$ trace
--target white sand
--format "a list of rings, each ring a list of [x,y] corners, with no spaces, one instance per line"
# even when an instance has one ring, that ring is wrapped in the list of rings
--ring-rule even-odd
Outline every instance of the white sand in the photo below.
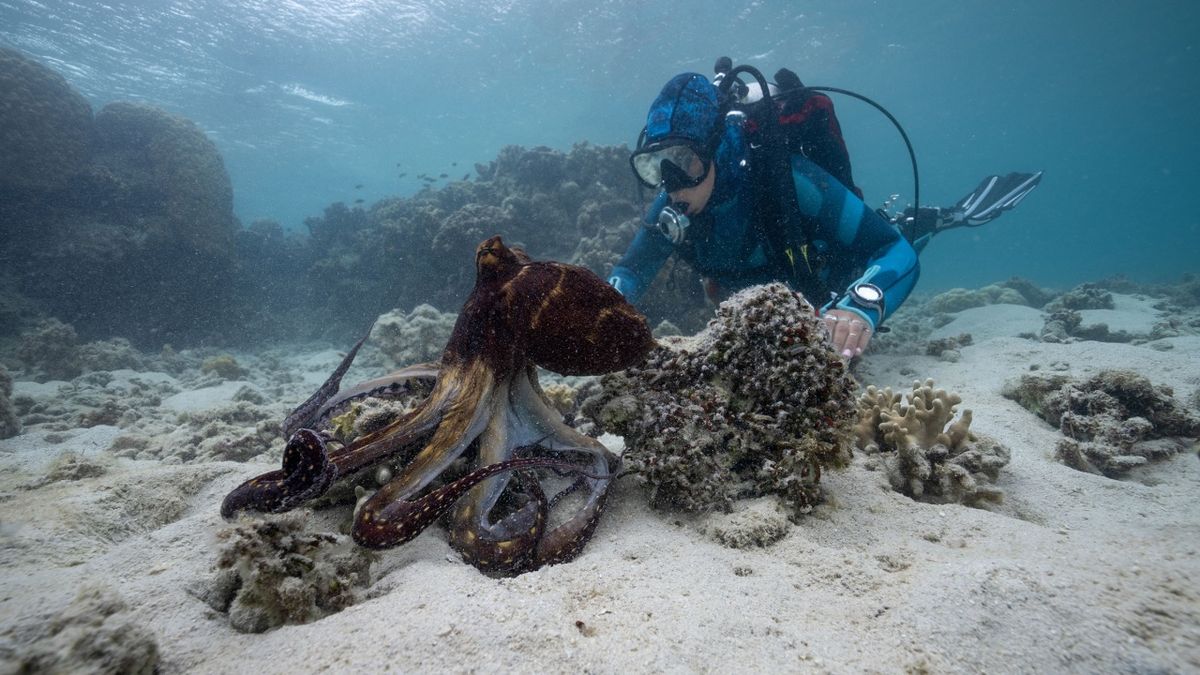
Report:
[[[373,570],[372,598],[313,624],[283,627],[260,635],[241,634],[184,588],[209,574],[223,522],[216,511],[223,495],[245,478],[275,466],[227,463],[175,466],[118,459],[106,476],[21,489],[43,475],[49,460],[68,449],[97,456],[118,430],[98,426],[53,445],[34,432],[0,443],[0,646],[14,646],[25,628],[57,614],[87,581],[111,585],[133,608],[132,619],[155,633],[162,656],[161,672],[663,671],[772,672],[1195,672],[1200,670],[1200,464],[1194,451],[1152,466],[1125,482],[1073,471],[1050,458],[1058,433],[999,393],[1005,380],[1037,368],[1083,376],[1108,367],[1131,368],[1187,397],[1200,386],[1200,337],[1167,338],[1170,348],[1095,343],[1046,344],[1010,337],[1030,329],[1027,313],[1001,307],[970,310],[948,334],[976,333],[956,364],[925,357],[869,356],[860,373],[865,383],[906,388],[914,378],[934,377],[938,385],[958,392],[975,415],[973,429],[1003,440],[1013,455],[999,482],[1007,497],[997,512],[917,503],[885,487],[883,476],[856,465],[823,478],[830,501],[769,548],[734,551],[703,535],[702,519],[648,509],[643,491],[631,479],[619,483],[595,538],[576,561],[497,581],[458,561],[437,528],[383,557]]]

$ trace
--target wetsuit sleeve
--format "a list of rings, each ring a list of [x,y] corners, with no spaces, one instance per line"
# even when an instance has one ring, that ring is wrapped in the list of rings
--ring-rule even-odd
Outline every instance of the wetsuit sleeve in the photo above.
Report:
[[[638,230],[633,241],[622,258],[613,269],[608,281],[630,302],[636,306],[648,287],[674,249],[672,243],[658,231],[650,228],[643,227]]]
[[[833,306],[858,313],[876,327],[899,307],[910,294],[919,276],[919,262],[916,252],[899,231],[869,207],[855,194],[814,163],[801,156],[793,156],[792,161],[799,211],[817,223],[810,239],[827,241],[830,246],[829,255],[835,259],[833,264],[839,267],[865,269],[864,274],[849,284],[872,283],[885,293],[882,316],[877,312],[858,307],[844,293],[824,307],[823,311]]]

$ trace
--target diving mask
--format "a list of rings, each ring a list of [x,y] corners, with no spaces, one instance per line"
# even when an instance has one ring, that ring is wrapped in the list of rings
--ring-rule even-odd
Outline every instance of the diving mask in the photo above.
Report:
[[[645,186],[651,188],[661,187],[670,192],[697,186],[705,179],[710,169],[710,163],[692,144],[684,142],[667,145],[655,144],[637,150],[630,156],[630,162],[636,177]]]

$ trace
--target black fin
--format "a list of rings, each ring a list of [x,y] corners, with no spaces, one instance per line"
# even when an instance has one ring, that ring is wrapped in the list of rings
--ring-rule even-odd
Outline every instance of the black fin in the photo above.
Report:
[[[1040,183],[1043,172],[1039,171],[1034,173],[1010,173],[1004,176],[989,176],[983,179],[976,189],[959,201],[951,211],[953,219],[939,230],[961,225],[970,226],[978,226],[991,221],[1005,211],[1015,207]]]

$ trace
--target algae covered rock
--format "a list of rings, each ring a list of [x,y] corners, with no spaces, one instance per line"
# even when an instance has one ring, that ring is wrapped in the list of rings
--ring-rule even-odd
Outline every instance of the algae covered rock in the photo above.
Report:
[[[1175,400],[1171,387],[1153,385],[1147,378],[1131,371],[1106,369],[1085,380],[1072,379],[1065,376],[1026,375],[1006,385],[1004,394],[1059,429],[1065,437],[1056,444],[1055,458],[1075,469],[1117,478],[1152,461],[1171,457],[1187,448],[1189,444],[1184,440],[1200,437],[1200,418]]]
[[[792,516],[806,512],[820,497],[819,479],[822,468],[843,465],[848,456],[850,430],[854,415],[853,384],[842,361],[827,346],[825,333],[810,304],[781,283],[744,289],[719,306],[717,316],[704,331],[693,337],[663,338],[642,366],[602,377],[601,392],[584,402],[583,411],[603,430],[625,437],[624,463],[649,485],[652,505],[672,506],[691,511],[729,510],[735,500],[777,494]]]
[[[855,430],[857,448],[872,456],[868,466],[882,466],[893,489],[920,501],[936,503],[961,503],[971,506],[1000,501],[1004,493],[993,485],[1000,470],[1010,459],[1009,450],[997,442],[969,431],[973,413],[967,409],[955,420],[955,411],[962,398],[956,394],[935,388],[932,380],[916,381],[907,396],[871,387],[860,396],[858,404],[859,418]]]
[[[359,599],[358,589],[369,584],[369,568],[376,555],[354,545],[348,536],[325,532],[306,532],[305,527],[309,513],[292,512],[259,520],[247,520],[217,534],[223,542],[217,562],[217,573],[200,593],[204,600],[216,610],[227,613],[232,626],[242,632],[262,632],[281,625],[308,623],[346,608]]]

